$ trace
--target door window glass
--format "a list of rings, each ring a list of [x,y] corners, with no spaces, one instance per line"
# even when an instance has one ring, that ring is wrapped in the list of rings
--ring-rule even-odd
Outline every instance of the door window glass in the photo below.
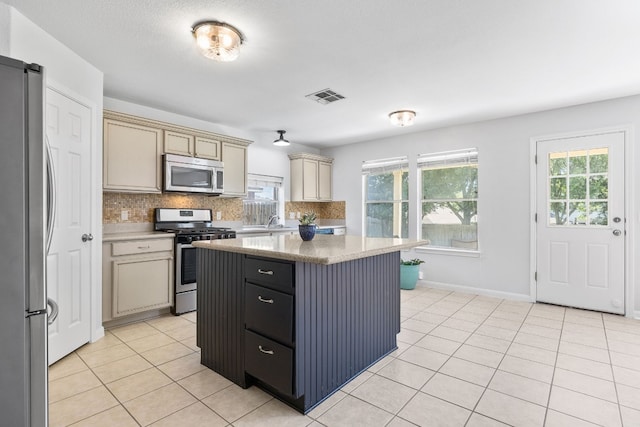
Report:
[[[608,226],[608,148],[597,148],[597,149],[555,152],[549,154],[548,187],[548,198],[549,226]]]

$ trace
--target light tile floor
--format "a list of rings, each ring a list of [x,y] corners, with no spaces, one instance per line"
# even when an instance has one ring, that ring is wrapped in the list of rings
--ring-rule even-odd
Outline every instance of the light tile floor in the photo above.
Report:
[[[390,426],[563,426],[640,426],[640,321],[618,316],[541,304],[524,303],[434,289],[419,284],[415,290],[402,292],[402,330],[398,337],[398,349],[347,384],[305,417],[254,386],[245,391],[199,363],[199,350],[195,344],[195,312],[178,317],[168,316],[110,330],[101,341],[85,346],[50,367],[50,426],[101,426]]]

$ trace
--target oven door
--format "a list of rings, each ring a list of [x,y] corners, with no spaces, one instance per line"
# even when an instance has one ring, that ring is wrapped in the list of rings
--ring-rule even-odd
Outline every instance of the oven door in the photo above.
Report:
[[[190,244],[176,243],[176,262],[175,285],[176,294],[196,290],[196,248]]]

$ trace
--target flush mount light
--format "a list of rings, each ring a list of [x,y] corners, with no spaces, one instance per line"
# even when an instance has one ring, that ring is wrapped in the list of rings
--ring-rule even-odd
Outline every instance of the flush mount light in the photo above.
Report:
[[[399,110],[391,113],[388,116],[392,124],[402,127],[409,126],[413,125],[416,114],[415,111],[409,110]]]
[[[278,139],[274,140],[273,143],[274,145],[279,146],[289,146],[290,144],[290,142],[288,140],[284,139],[284,133],[286,133],[286,131],[284,130],[278,130],[277,132],[280,134]]]
[[[229,62],[234,60],[238,57],[240,45],[244,42],[244,38],[239,30],[228,24],[216,21],[205,21],[197,24],[192,28],[192,33],[196,40],[197,45],[205,57],[218,61],[225,62]]]

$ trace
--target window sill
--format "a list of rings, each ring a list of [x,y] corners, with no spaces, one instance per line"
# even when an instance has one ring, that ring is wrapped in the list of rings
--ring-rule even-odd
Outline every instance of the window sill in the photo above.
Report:
[[[424,246],[414,248],[415,252],[442,255],[455,256],[468,257],[479,258],[481,254],[480,251],[476,250],[454,249],[456,248],[440,248]]]

